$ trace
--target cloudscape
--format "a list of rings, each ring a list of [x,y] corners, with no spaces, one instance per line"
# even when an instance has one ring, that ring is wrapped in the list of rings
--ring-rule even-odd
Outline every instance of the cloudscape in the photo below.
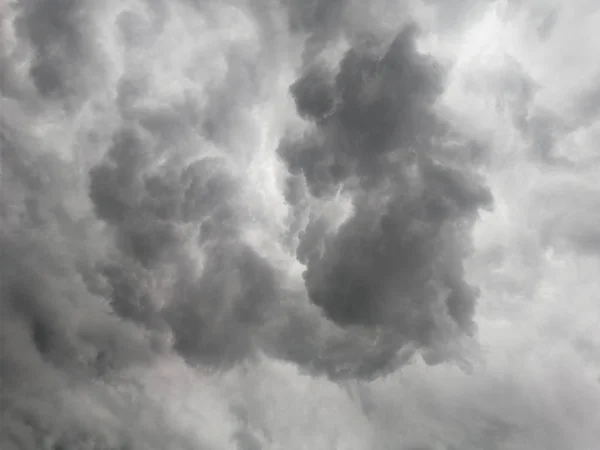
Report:
[[[6,0],[0,3],[1,292],[0,297],[0,446],[7,450],[343,450],[596,450],[600,442],[600,64],[600,4],[592,0],[125,0]]]

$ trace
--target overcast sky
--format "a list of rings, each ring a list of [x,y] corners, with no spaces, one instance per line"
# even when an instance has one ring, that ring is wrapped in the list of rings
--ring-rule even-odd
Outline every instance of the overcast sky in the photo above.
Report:
[[[600,439],[600,40],[600,4],[595,0],[305,0],[5,0],[0,3],[1,288],[0,305],[0,445],[7,450],[313,450],[596,450]]]

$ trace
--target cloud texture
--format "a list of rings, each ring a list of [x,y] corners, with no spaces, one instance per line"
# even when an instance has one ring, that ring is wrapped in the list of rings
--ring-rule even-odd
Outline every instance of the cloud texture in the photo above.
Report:
[[[555,91],[541,68],[554,65],[507,44],[504,53],[484,47],[485,29],[507,34],[506,22],[525,35],[538,19],[537,46],[556,39],[587,6],[548,10],[532,1],[521,7],[480,2],[298,1],[195,1],[77,2],[68,0],[24,1],[2,5],[0,41],[2,188],[0,336],[2,343],[0,446],[9,449],[274,449],[279,448],[424,449],[588,449],[600,436],[599,337],[592,324],[599,317],[590,296],[598,260],[596,160],[590,147],[598,127],[597,86],[583,80]],[[565,290],[587,283],[571,300],[587,317],[559,305]],[[568,119],[556,102],[582,85]],[[526,200],[517,200],[519,184]],[[548,356],[546,344],[558,350]]]

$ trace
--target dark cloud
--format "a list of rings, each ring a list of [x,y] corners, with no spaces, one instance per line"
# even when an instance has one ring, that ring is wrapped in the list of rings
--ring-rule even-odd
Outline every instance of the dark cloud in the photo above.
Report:
[[[387,332],[381,348],[372,352],[372,367],[365,367],[366,358],[347,371],[369,377],[388,367],[399,349],[413,342],[424,347],[434,347],[457,329],[470,333],[473,328],[472,316],[477,292],[463,280],[462,260],[469,226],[479,209],[490,204],[490,195],[480,183],[469,163],[448,159],[435,144],[434,138],[448,128],[435,117],[433,105],[441,90],[443,78],[434,62],[414,50],[414,28],[410,27],[400,33],[387,48],[372,42],[355,46],[346,53],[335,76],[309,69],[291,88],[299,113],[315,121],[314,130],[299,140],[284,142],[279,151],[293,174],[303,174],[313,196],[322,197],[343,188],[353,195],[354,212],[336,232],[327,233],[322,218],[316,217],[299,240],[298,258],[307,265],[304,277],[309,297],[334,323],[349,330],[357,327]]]
[[[316,66],[308,69],[303,77],[293,84],[290,89],[295,100],[299,114],[315,120],[323,120],[333,109],[335,105],[335,98],[333,82],[323,68]]]
[[[143,265],[148,266],[157,261],[169,245],[173,245],[176,238],[170,213],[177,208],[175,195],[179,192],[169,192],[169,186],[161,183],[151,176],[141,177],[154,155],[147,153],[146,143],[132,130],[124,130],[117,133],[113,141],[113,146],[110,150],[104,163],[93,168],[90,172],[90,197],[94,204],[98,217],[115,226],[120,247]]]
[[[336,83],[340,99],[340,105],[336,115],[342,128],[341,133],[346,134],[355,145],[348,148],[355,158],[365,158],[366,147],[376,157],[382,152],[389,152],[395,146],[408,146],[416,144],[421,130],[427,129],[429,120],[429,108],[441,90],[441,78],[434,62],[427,57],[417,54],[413,47],[413,41],[416,30],[412,27],[407,27],[395,38],[383,56],[377,55],[380,45],[371,50],[369,43],[351,48],[343,58],[336,79]],[[364,160],[359,162],[359,168],[368,164]]]
[[[310,0],[305,2],[284,1],[283,3],[288,7],[290,26],[293,31],[299,30],[313,32],[319,30],[331,30],[335,24],[340,18],[342,12],[349,2],[346,0]]]
[[[335,83],[328,81],[326,72],[309,69],[291,88],[300,114],[308,116],[318,121],[318,129],[299,142],[286,143],[281,148],[281,153],[288,163],[292,172],[302,171],[314,192],[323,184],[329,185],[337,183],[356,175],[366,182],[377,182],[390,165],[390,157],[407,153],[415,145],[426,145],[427,134],[432,128],[431,106],[441,88],[441,76],[434,64],[429,58],[417,55],[412,47],[413,29],[409,28],[398,35],[381,56],[381,45],[362,43],[347,52],[340,64],[338,73],[333,77]],[[326,102],[326,106],[316,104],[316,99]],[[321,110],[327,110],[328,115],[325,119]]]
[[[153,46],[162,34],[175,54],[179,36],[167,24],[173,11],[160,2],[147,2],[149,11],[128,11],[106,18],[90,4],[63,0],[21,3],[15,23],[19,42],[29,48],[28,84],[17,77],[19,61],[12,59],[11,90],[1,101],[12,112],[0,130],[2,150],[2,294],[0,308],[2,405],[6,405],[6,448],[98,449],[193,448],[187,436],[166,425],[130,426],[135,408],[161,409],[141,393],[134,405],[105,400],[127,375],[170,354],[203,369],[225,369],[261,352],[296,363],[302,370],[337,378],[374,378],[404,363],[416,348],[437,348],[460,333],[471,331],[476,291],[463,280],[462,260],[471,223],[479,207],[490,203],[469,162],[448,157],[434,142],[447,128],[433,112],[444,81],[434,61],[414,50],[414,28],[408,27],[389,43],[374,35],[360,40],[345,15],[346,2],[293,2],[285,5],[293,31],[308,34],[300,78],[289,88],[299,114],[313,125],[303,138],[282,140],[280,152],[292,175],[286,192],[294,222],[284,237],[267,233],[272,240],[282,239],[284,253],[299,241],[298,258],[306,267],[303,289],[290,289],[282,269],[245,232],[261,225],[251,201],[245,163],[254,151],[255,104],[271,89],[270,71],[278,46],[260,33],[257,39],[266,48],[250,53],[247,44],[230,44],[215,59],[224,68],[205,87],[202,76],[212,68],[204,54],[183,56],[191,61],[179,67],[165,55],[165,67],[155,68]],[[340,191],[354,199],[351,216],[336,230],[314,205]],[[314,56],[345,32],[352,45],[335,70],[321,66]],[[93,403],[114,416],[108,425],[95,416],[94,408],[73,407],[79,389],[94,397]],[[216,14],[198,1],[188,14]],[[95,32],[103,26],[114,41],[101,43]],[[254,449],[256,438],[239,436],[239,446]],[[109,56],[111,44],[124,48]],[[159,412],[150,423],[161,423]]]
[[[94,86],[98,74],[106,70],[101,64],[106,56],[91,39],[90,31],[93,26],[90,5],[86,2],[71,0],[49,0],[40,2],[28,0],[19,3],[16,9],[17,17],[14,23],[19,42],[27,42],[32,59],[29,69],[30,78],[41,97],[49,101],[63,101],[67,107],[75,106],[74,99],[83,100],[80,96],[82,89]]]
[[[23,6],[23,13],[22,20],[24,32],[27,33],[35,50],[36,58],[29,73],[40,93],[44,96],[64,95],[69,88],[72,75],[69,70],[75,60],[80,59],[82,51],[83,34],[79,26],[77,14],[81,11],[77,1],[70,0],[56,0],[42,3],[26,2]]]
[[[76,208],[69,207],[74,170],[37,148],[29,148],[24,141],[14,137],[2,141],[2,160],[3,194],[0,199],[3,215],[3,226],[0,234],[1,268],[0,328],[2,343],[0,381],[2,387],[3,427],[9,428],[2,435],[3,448],[36,449],[60,439],[64,432],[62,418],[56,415],[66,391],[96,378],[110,379],[117,372],[125,368],[145,364],[151,361],[155,353],[141,329],[112,315],[105,298],[87,288],[82,275],[90,272],[96,261],[103,258],[98,246],[106,244],[88,220],[77,217]]]
[[[138,406],[152,416],[161,407],[141,398],[139,405],[102,404],[103,391],[93,395],[92,404],[109,411],[123,424],[117,427],[93,418],[94,406],[77,414],[68,403],[78,389],[87,392],[97,383],[109,390],[125,372],[154,362],[172,348],[191,362],[218,367],[245,357],[252,351],[252,330],[260,324],[263,304],[274,301],[274,283],[266,262],[240,241],[240,209],[233,204],[240,191],[240,178],[233,175],[226,151],[207,155],[208,140],[226,144],[231,123],[246,120],[237,103],[252,97],[253,66],[242,52],[231,52],[229,77],[211,93],[205,109],[194,96],[167,102],[157,109],[142,102],[154,96],[152,75],[142,71],[124,76],[115,88],[115,104],[94,105],[89,140],[86,136],[85,108],[72,117],[74,97],[93,104],[92,84],[105,82],[106,66],[87,79],[88,69],[107,60],[92,61],[101,52],[93,42],[93,27],[101,24],[88,22],[93,10],[80,2],[51,1],[19,3],[16,22],[18,44],[31,48],[30,89],[16,77],[18,61],[10,59],[10,98],[2,90],[3,113],[11,112],[9,120],[1,123],[2,177],[1,279],[0,328],[2,341],[1,374],[3,418],[1,448],[104,449],[203,448],[167,424],[146,431],[141,424],[126,424],[126,416]],[[149,45],[138,40],[141,27],[147,36],[160,31],[160,23],[146,27],[132,16],[121,23],[130,47]],[[40,138],[35,123],[63,124],[64,140],[51,129]],[[69,129],[81,125],[81,140],[73,139],[79,148],[72,152]],[[205,271],[192,259],[203,252],[208,256]],[[74,153],[83,158],[68,161]],[[239,97],[230,87],[239,86]]]
[[[176,297],[163,314],[174,332],[174,349],[191,361],[217,366],[239,362],[252,352],[254,348],[253,336],[258,328],[264,324],[266,312],[280,297],[273,271],[269,263],[257,255],[252,249],[237,242],[224,242],[207,252],[207,263],[200,278],[194,279],[191,273],[176,284],[174,291]]]
[[[169,329],[174,339],[173,348],[191,362],[217,366],[242,359],[252,351],[252,329],[262,324],[261,309],[277,300],[276,285],[270,265],[240,240],[242,219],[234,204],[240,182],[229,173],[223,157],[207,157],[177,170],[175,165],[177,157],[167,163],[167,168],[153,171],[151,167],[156,157],[152,152],[152,144],[169,138],[162,126],[151,128],[159,136],[146,142],[142,141],[138,133],[129,130],[119,131],[105,160],[90,170],[90,196],[98,216],[108,224],[122,257],[99,268],[109,285],[106,292],[116,313],[127,319],[157,330]],[[164,268],[171,266],[175,269],[168,288],[160,293],[161,299],[157,300],[152,288]],[[201,270],[189,257],[194,253],[202,253],[206,262]],[[150,118],[158,123],[161,119],[161,113]],[[194,236],[191,240],[181,229],[186,229]]]
[[[305,61],[309,61],[327,46],[327,44],[344,34],[346,23],[344,13],[349,4],[349,0],[310,0],[303,2],[299,2],[292,0],[283,0],[282,3],[287,9],[289,26],[291,31],[297,33],[302,33],[307,35],[303,56]]]
[[[298,310],[293,313],[276,305],[284,293],[273,267],[240,239],[245,220],[236,202],[240,181],[230,175],[222,158],[209,157],[191,165],[178,166],[177,153],[165,153],[181,136],[181,120],[191,108],[166,111],[129,108],[144,91],[134,85],[122,92],[128,99],[120,110],[138,125],[117,131],[105,159],[90,170],[90,194],[97,216],[108,224],[124,257],[99,269],[108,284],[106,293],[116,314],[157,331],[169,330],[174,340],[174,349],[189,361],[214,366],[236,362],[251,354],[258,342],[264,344],[266,318],[289,314],[288,328],[265,333],[275,354],[335,377],[371,377],[394,366],[399,350],[414,341],[426,347],[446,338],[446,321],[470,332],[475,291],[462,280],[461,248],[465,225],[489,198],[467,167],[436,160],[429,135],[441,127],[431,108],[441,89],[442,77],[432,60],[416,53],[413,47],[414,28],[406,28],[386,48],[372,39],[349,50],[334,75],[313,65],[290,89],[300,113],[317,124],[313,134],[280,149],[292,171],[304,176],[313,195],[323,195],[353,181],[355,214],[332,236],[322,227],[311,225],[300,241],[302,258],[308,264],[305,278],[308,296],[341,330],[328,335],[319,320]],[[158,302],[149,287],[161,266],[176,266],[175,274]],[[199,276],[194,274],[188,246],[196,245],[206,260]],[[203,113],[228,129],[218,108]],[[381,326],[384,332],[376,349],[367,347]],[[191,242],[180,229],[190,226],[198,236]],[[159,157],[167,160],[159,169],[152,166]],[[353,327],[365,327],[364,336]]]

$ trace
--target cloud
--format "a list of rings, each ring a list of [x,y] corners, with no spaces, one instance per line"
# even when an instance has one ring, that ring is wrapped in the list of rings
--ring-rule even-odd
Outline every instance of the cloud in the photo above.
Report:
[[[452,47],[487,2],[407,2],[403,1],[215,2],[25,2],[9,2],[0,18],[1,197],[0,398],[1,402],[0,447],[13,449],[175,449],[362,448],[403,450],[585,448],[596,442],[598,345],[594,294],[597,290],[596,169],[593,151],[597,127],[596,88],[593,82],[575,82],[561,69],[559,87],[548,88],[553,61],[536,60],[532,48],[542,42],[548,59],[567,32],[564,11],[557,9],[543,34],[537,31],[549,11],[496,18],[515,21],[515,49],[483,68],[477,50]],[[557,98],[573,98],[568,110],[563,110]],[[567,53],[580,55],[589,50],[575,45]],[[523,39],[526,24],[534,37]]]
[[[56,408],[60,409],[63,393],[73,386],[85,385],[92,379],[110,378],[115,372],[134,365],[145,365],[153,359],[155,352],[141,329],[133,324],[124,322],[112,315],[107,299],[89,290],[83,278],[102,256],[101,248],[106,242],[86,217],[77,217],[77,212],[61,202],[69,200],[70,171],[53,158],[45,158],[33,149],[3,140],[3,187],[2,206],[4,215],[1,239],[2,251],[2,296],[0,326],[2,337],[2,402],[6,419],[2,424],[9,429],[3,435],[4,444],[11,448],[39,448],[44,440],[53,440],[62,427],[62,416],[56,416]]]
[[[469,331],[475,292],[462,281],[462,269],[450,270],[444,266],[460,262],[452,221],[484,203],[459,170],[435,165],[428,155],[417,156],[414,165],[407,147],[416,147],[438,125],[431,109],[442,83],[432,62],[414,52],[410,29],[403,32],[388,45],[358,43],[346,53],[334,75],[304,60],[306,73],[289,88],[301,115],[314,122],[315,155],[304,155],[305,140],[297,143],[301,157],[295,167],[290,155],[283,155],[290,168],[303,174],[314,197],[318,184],[327,190],[358,179],[351,191],[355,212],[333,236],[326,227],[301,240],[306,254],[306,291],[289,291],[278,268],[244,236],[255,212],[245,192],[250,186],[235,160],[243,155],[231,131],[244,133],[252,123],[249,112],[242,107],[259,101],[262,83],[259,74],[269,75],[270,55],[260,51],[262,67],[243,54],[254,45],[225,43],[225,70],[213,69],[222,76],[196,93],[190,86],[174,93],[160,85],[162,69],[142,57],[140,65],[115,78],[116,72],[102,69],[93,84],[86,76],[94,64],[109,63],[107,57],[92,64],[92,56],[102,53],[82,32],[85,23],[75,18],[95,19],[88,7],[59,1],[39,8],[28,3],[19,8],[16,42],[28,47],[30,86],[15,84],[15,98],[2,101],[17,112],[3,128],[3,209],[8,226],[3,228],[3,293],[3,340],[10,343],[3,354],[3,384],[11,387],[10,402],[32,417],[13,416],[14,429],[26,429],[33,447],[49,432],[58,447],[85,441],[90,431],[63,432],[48,421],[48,411],[64,400],[51,393],[73,383],[87,390],[95,380],[111,381],[125,370],[157,362],[172,350],[191,364],[209,368],[230,368],[261,350],[331,377],[373,377],[388,371],[412,353],[413,346],[433,346],[434,336],[452,322]],[[165,24],[148,25],[139,13],[130,12],[114,22],[123,32],[120,43],[143,54],[162,44],[147,44],[135,36],[144,30],[148,38],[179,33]],[[326,15],[314,12],[299,21],[312,33],[329,30],[341,12],[341,4]],[[81,118],[75,135],[65,138],[69,114],[89,103],[92,120]],[[43,108],[36,111],[18,99],[34,98]],[[113,92],[103,100],[88,92],[104,83],[99,92]],[[97,447],[103,439],[118,439],[113,428],[108,437],[89,437]],[[182,55],[180,70],[198,70]],[[315,257],[314,245],[325,244],[324,257]],[[31,404],[28,389],[35,387],[40,393]],[[28,382],[22,379],[23,372],[39,374]],[[43,132],[48,116],[56,128]],[[413,163],[417,174],[414,183],[408,174]],[[335,167],[321,159],[325,150]],[[317,37],[325,47],[331,35]],[[337,292],[344,284],[356,292]],[[36,131],[27,122],[41,124]],[[444,189],[448,198],[437,198]]]
[[[107,402],[104,397],[119,389],[119,376],[157,364],[168,352],[179,352],[187,361],[213,367],[239,362],[252,351],[252,329],[261,323],[261,305],[275,301],[275,285],[268,265],[240,237],[247,214],[239,204],[244,181],[231,160],[231,123],[248,122],[248,113],[237,111],[239,105],[252,100],[254,65],[236,48],[226,55],[227,75],[203,98],[155,93],[160,75],[144,68],[113,79],[112,53],[92,61],[106,49],[86,38],[103,27],[119,36],[104,16],[87,5],[58,1],[41,4],[33,2],[11,6],[15,39],[2,45],[10,91],[2,97],[2,111],[11,115],[2,124],[2,294],[0,326],[2,333],[2,404],[6,406],[2,448],[19,448],[205,448],[198,436],[191,438],[171,422],[160,425],[161,406],[140,393],[139,404]],[[126,430],[126,418],[134,409],[147,410],[154,425],[133,424],[133,430]],[[79,392],[89,397],[89,410],[73,403]],[[138,47],[140,54],[153,48],[153,43],[138,41],[125,44]],[[24,59],[28,68],[21,81],[19,58]],[[87,70],[96,64],[103,66],[92,77]],[[178,32],[165,27],[162,36]],[[141,66],[153,61],[141,57]],[[238,93],[230,91],[237,83]]]
[[[319,221],[310,227],[300,241],[301,257],[306,263],[305,282],[311,301],[322,309],[327,317],[342,327],[364,327],[371,330],[386,330],[390,340],[386,358],[393,359],[395,350],[414,342],[419,346],[430,347],[459,331],[471,333],[476,290],[464,282],[461,264],[466,224],[472,221],[480,207],[489,206],[492,198],[469,165],[442,159],[442,150],[435,147],[434,138],[448,127],[436,117],[433,104],[441,91],[443,79],[434,62],[416,52],[414,45],[414,28],[406,28],[387,46],[361,42],[346,52],[335,75],[310,67],[291,88],[299,113],[315,123],[313,129],[298,141],[284,142],[279,151],[293,174],[303,174],[313,196],[322,197],[341,189],[349,191],[353,198],[353,213],[335,232],[315,234]],[[373,366],[373,375],[381,369]]]

